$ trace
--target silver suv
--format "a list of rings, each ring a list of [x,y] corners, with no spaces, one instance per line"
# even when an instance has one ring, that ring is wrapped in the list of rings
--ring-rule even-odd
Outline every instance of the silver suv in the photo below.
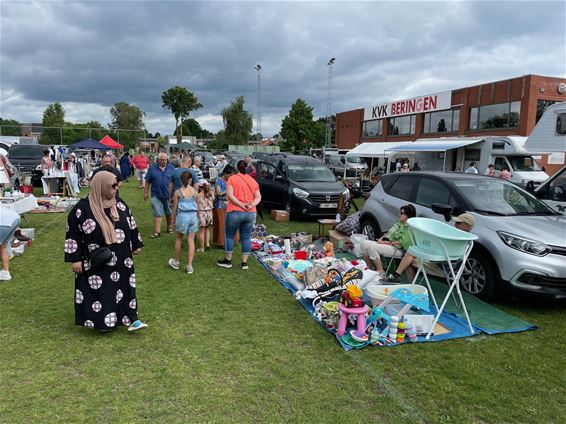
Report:
[[[527,192],[514,184],[501,179],[472,174],[420,172],[390,174],[383,176],[364,205],[361,212],[361,230],[372,239],[376,238],[396,222],[400,206],[410,203],[415,206],[418,216],[448,221],[453,210],[464,210],[472,213],[477,221],[473,231],[479,237],[469,258],[461,283],[465,290],[485,300],[492,300],[500,289],[510,286],[514,289],[550,295],[557,298],[566,298],[566,217],[556,212]]]

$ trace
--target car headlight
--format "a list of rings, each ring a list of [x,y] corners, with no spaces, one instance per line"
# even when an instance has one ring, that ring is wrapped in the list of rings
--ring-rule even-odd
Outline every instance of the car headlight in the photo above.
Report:
[[[309,195],[309,193],[299,188],[293,188],[293,192],[296,197],[303,199],[307,198]]]
[[[497,231],[497,233],[503,242],[507,245],[512,248],[520,251],[526,253],[538,256],[544,256],[548,254],[550,249],[543,243],[532,240],[527,239],[520,237],[501,231]]]

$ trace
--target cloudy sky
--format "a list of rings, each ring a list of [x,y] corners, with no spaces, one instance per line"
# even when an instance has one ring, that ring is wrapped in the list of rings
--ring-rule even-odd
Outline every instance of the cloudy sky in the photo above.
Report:
[[[221,110],[237,96],[245,96],[247,109],[256,116],[257,63],[262,64],[262,125],[264,135],[271,136],[279,131],[281,121],[296,98],[302,98],[315,108],[315,116],[326,115],[328,59],[336,57],[333,73],[333,113],[378,103],[529,74],[566,76],[566,55],[565,2],[520,1],[380,2],[289,2],[105,1],[4,1],[0,2],[0,116],[25,122],[41,122],[41,113],[48,103],[62,102],[70,122],[100,121],[105,125],[110,121],[109,107],[119,100],[134,104],[147,113],[145,123],[150,132],[173,133],[174,117],[161,108],[161,93],[171,86],[182,85],[196,94],[205,107],[194,114],[203,127],[215,132],[222,128]]]

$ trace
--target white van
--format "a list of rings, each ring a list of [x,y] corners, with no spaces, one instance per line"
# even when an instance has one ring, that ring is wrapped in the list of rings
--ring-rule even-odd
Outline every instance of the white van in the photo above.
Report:
[[[326,166],[335,174],[341,176],[357,176],[364,173],[368,167],[366,162],[361,157],[342,154],[337,153],[339,152],[326,152],[325,159]]]
[[[564,164],[566,151],[566,102],[561,102],[548,107],[534,129],[529,136],[525,145],[526,150],[542,150],[553,153],[556,161]],[[534,195],[560,213],[566,214],[566,166],[565,166],[537,187],[532,190]]]

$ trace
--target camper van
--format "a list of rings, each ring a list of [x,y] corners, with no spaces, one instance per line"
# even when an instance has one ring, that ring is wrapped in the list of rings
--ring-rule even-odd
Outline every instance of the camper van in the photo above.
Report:
[[[412,155],[422,170],[433,171],[449,171],[464,172],[468,167],[470,162],[475,162],[479,174],[484,174],[489,164],[493,164],[495,168],[495,177],[499,176],[503,167],[507,166],[512,174],[512,182],[525,186],[530,182],[537,186],[548,178],[548,174],[541,170],[533,156],[533,152],[527,152],[524,146],[527,137],[511,136],[489,136],[479,138],[463,137],[431,139],[427,138],[418,139],[412,143],[407,143],[390,149],[391,158],[400,157],[406,155]]]
[[[536,126],[529,136],[524,147],[528,150],[543,150],[552,153],[553,161],[564,164],[566,152],[566,101],[552,105],[546,110]],[[566,166],[565,166],[537,187],[529,187],[535,196],[546,203],[560,213],[566,214]]]
[[[367,169],[367,163],[361,157],[343,154],[337,152],[327,151],[325,155],[325,162],[327,166],[335,175],[344,176],[357,176],[364,173]]]

